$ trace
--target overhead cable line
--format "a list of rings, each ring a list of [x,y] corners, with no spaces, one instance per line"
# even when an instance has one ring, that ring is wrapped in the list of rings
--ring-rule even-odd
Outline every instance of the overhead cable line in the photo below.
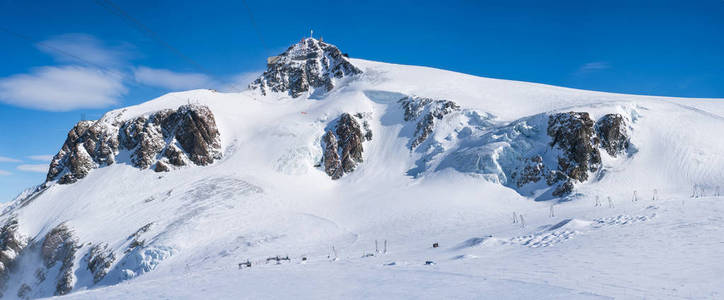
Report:
[[[127,13],[116,4],[109,0],[94,0],[98,5],[123,18],[126,20],[138,30],[145,34],[159,44],[183,60],[192,65],[199,70],[205,73],[211,73],[203,66],[184,54],[182,52],[165,41],[154,31],[134,17]]]
[[[246,9],[251,24],[256,34],[262,45],[265,49],[269,49],[266,44],[261,33],[261,32],[257,26],[250,8],[246,2],[246,0],[241,0],[242,3]]]

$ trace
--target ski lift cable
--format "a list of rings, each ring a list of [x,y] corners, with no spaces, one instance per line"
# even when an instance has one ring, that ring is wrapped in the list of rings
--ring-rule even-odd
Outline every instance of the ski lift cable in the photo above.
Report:
[[[162,39],[160,35],[126,12],[113,2],[110,0],[94,0],[95,3],[112,13],[126,20],[138,30],[145,34],[153,40],[183,60],[192,65],[199,70],[205,73],[211,73],[203,66],[184,54],[179,50]]]
[[[124,19],[138,30],[150,37],[153,40],[170,51],[175,55],[204,73],[213,74],[209,70],[202,65],[191,58],[185,55],[179,50],[162,39],[159,34],[158,34],[140,21],[126,12],[113,2],[110,0],[94,0],[95,3],[109,11],[109,12],[118,16]],[[245,90],[245,88],[233,82],[228,84],[234,91],[239,92]]]
[[[266,43],[255,21],[251,10],[246,1],[247,0],[241,0],[242,3],[246,9],[249,19],[250,22],[256,34],[262,45],[265,49],[269,49],[269,47],[267,47]]]

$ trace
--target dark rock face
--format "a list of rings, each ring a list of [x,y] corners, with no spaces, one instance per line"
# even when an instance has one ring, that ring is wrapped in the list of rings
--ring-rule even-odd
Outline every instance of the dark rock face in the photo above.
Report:
[[[133,165],[143,169],[148,168],[155,164],[155,171],[160,172],[170,171],[170,166],[183,166],[191,162],[197,165],[207,165],[221,158],[219,134],[213,114],[206,106],[184,105],[175,110],[163,110],[150,115],[122,122],[88,121],[79,122],[70,132],[62,148],[52,161],[46,181],[58,180],[61,184],[73,183],[87,175],[89,171],[95,168],[113,164],[120,150],[127,150],[131,153],[130,158]]]
[[[9,273],[15,264],[15,260],[26,247],[28,244],[27,240],[18,232],[18,223],[16,219],[12,218],[0,228],[0,298],[5,290],[7,281],[9,277]]]
[[[323,136],[323,146],[324,150],[323,157],[323,162],[326,173],[333,179],[338,179],[342,177],[344,173],[349,173],[353,171],[359,163],[363,161],[362,155],[363,151],[363,141],[372,136],[371,132],[365,125],[367,131],[364,135],[357,119],[363,116],[360,114],[353,116],[347,113],[343,113],[336,123],[334,131],[330,130]]]
[[[625,118],[619,114],[607,114],[594,123],[587,112],[565,112],[548,115],[547,129],[546,133],[553,141],[548,145],[551,149],[559,151],[550,152],[546,150],[541,154],[523,160],[523,164],[510,174],[516,187],[520,188],[528,184],[538,182],[544,178],[547,185],[553,187],[552,196],[561,197],[573,193],[575,182],[583,182],[589,179],[589,172],[595,172],[601,169],[601,153],[599,147],[605,150],[612,156],[628,151],[630,136]],[[551,153],[543,159],[544,153]]]
[[[50,165],[47,180],[53,180],[62,175],[59,181],[63,184],[68,183],[72,183],[86,176],[90,170],[98,166],[109,165],[114,163],[118,147],[118,139],[116,135],[108,132],[103,125],[92,121],[81,121],[75,125],[68,134],[67,138],[59,153],[55,155]]]
[[[460,110],[460,107],[454,102],[447,100],[437,100],[429,98],[413,97],[406,97],[397,101],[402,107],[404,111],[404,121],[417,121],[415,133],[410,145],[411,150],[423,143],[429,136],[433,132],[436,120],[440,120],[445,116],[455,111]]]
[[[593,127],[594,123],[586,112],[569,112],[553,114],[549,117],[547,134],[552,138],[551,147],[556,147],[562,151],[562,155],[558,159],[558,169],[570,178],[582,182],[588,179],[588,171],[597,171],[600,167],[601,160],[600,153],[597,147],[599,140],[595,135]]]
[[[539,155],[535,155],[529,159],[519,174],[512,174],[511,177],[514,178],[517,186],[521,187],[529,183],[537,182],[542,179],[545,175],[545,168],[542,157]]]
[[[344,173],[342,167],[338,152],[338,143],[336,137],[330,129],[323,137],[324,148],[323,161],[325,172],[333,179],[337,179],[341,178]]]
[[[94,278],[94,283],[97,283],[105,277],[116,258],[113,252],[108,248],[108,244],[104,244],[102,245],[95,245],[91,248],[86,256],[87,266],[89,271],[93,274]]]
[[[627,151],[629,147],[629,143],[630,139],[627,128],[627,125],[623,116],[619,114],[607,114],[598,120],[595,125],[596,134],[600,137],[601,146],[611,156],[615,157],[619,154]]]
[[[556,187],[552,193],[553,196],[558,197],[559,197],[571,194],[574,188],[573,182],[571,180],[567,180],[564,182]]]
[[[286,93],[295,98],[313,89],[320,89],[325,92],[332,90],[335,86],[335,79],[359,74],[363,72],[353,65],[348,60],[337,47],[311,38],[307,38],[289,48],[284,52],[269,62],[267,70],[260,77],[250,84],[249,88],[258,89],[264,96],[271,92]]]
[[[56,263],[61,262],[61,266],[57,278],[55,296],[69,294],[72,289],[75,282],[75,277],[73,273],[73,266],[76,253],[80,246],[68,227],[62,224],[54,228],[46,235],[42,245],[41,252],[43,260],[47,269],[52,268]]]

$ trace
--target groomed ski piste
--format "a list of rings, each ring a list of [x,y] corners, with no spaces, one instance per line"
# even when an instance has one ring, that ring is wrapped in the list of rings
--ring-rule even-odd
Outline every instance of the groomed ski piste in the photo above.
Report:
[[[724,182],[724,99],[689,99],[604,93],[507,80],[489,79],[431,68],[349,59],[363,73],[340,79],[331,91],[293,98],[281,92],[264,95],[252,89],[237,93],[197,90],[168,94],[139,105],[107,113],[124,120],[190,104],[206,106],[213,112],[220,135],[222,158],[206,166],[184,166],[166,173],[136,168],[121,157],[115,164],[96,168],[73,184],[53,184],[28,200],[22,197],[3,206],[2,224],[15,217],[19,233],[31,242],[40,240],[60,224],[66,224],[78,241],[76,254],[72,259],[72,290],[60,299],[330,299],[371,298],[402,299],[715,299],[724,297],[724,199],[716,194]],[[505,180],[505,160],[521,139],[469,139],[470,131],[482,138],[519,121],[567,111],[587,112],[595,119],[608,113],[619,113],[631,122],[631,154],[612,157],[602,152],[601,169],[584,182],[576,182],[574,193],[562,198],[542,199],[539,192],[517,189]],[[343,113],[362,113],[374,136],[364,143],[363,161],[339,179],[333,181],[319,165],[323,155],[321,141],[326,127]],[[407,95],[451,100],[464,109],[487,118],[471,129],[471,114],[441,118],[427,142],[434,143],[435,153],[410,150],[413,133],[398,102]],[[37,275],[41,257],[28,250],[20,255],[5,284],[3,299],[51,297],[56,293],[57,282]],[[102,244],[114,255],[103,278],[97,281],[87,265],[91,246]],[[492,153],[471,166],[469,161],[453,159],[462,147],[478,147]],[[47,274],[58,274],[61,263],[47,269]]]

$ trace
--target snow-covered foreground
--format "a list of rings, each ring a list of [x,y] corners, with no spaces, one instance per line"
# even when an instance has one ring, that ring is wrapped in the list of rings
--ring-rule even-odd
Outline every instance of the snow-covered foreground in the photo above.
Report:
[[[4,299],[52,297],[109,299],[118,298],[220,299],[299,298],[524,298],[528,299],[645,298],[721,298],[724,291],[724,199],[714,195],[724,184],[724,100],[651,97],[585,91],[528,83],[482,78],[442,70],[350,59],[348,76],[325,81],[333,89],[301,91],[297,99],[281,93],[260,94],[258,90],[230,93],[200,90],[169,94],[139,105],[110,112],[94,126],[92,139],[74,143],[55,159],[66,165],[40,189],[32,190],[2,208],[0,242],[0,286]],[[600,131],[590,136],[574,130],[577,123],[563,123],[572,134],[554,138],[549,129],[556,117],[577,115],[591,127],[608,116],[618,116],[626,148],[599,151]],[[566,176],[573,189],[560,198],[550,193],[561,180],[549,177],[563,164],[581,164],[554,142],[561,137],[589,146],[583,156],[601,155],[573,179]],[[188,147],[177,141],[200,133],[190,128],[214,123],[218,126],[218,145],[197,143]],[[356,138],[362,156],[333,173],[335,155],[349,155],[348,140]],[[301,56],[305,63],[286,57],[295,67],[343,57],[333,52]],[[193,123],[180,112],[202,111],[207,106],[215,122]],[[211,164],[192,164],[190,148],[200,152],[216,148]],[[117,135],[124,128],[121,137],[152,136],[139,146],[102,139]],[[177,121],[162,131],[142,118],[159,116]],[[262,83],[271,88],[288,86],[283,80],[270,73]],[[338,130],[344,124],[371,134],[363,139]],[[174,164],[164,147],[176,147],[183,163]],[[330,152],[325,138],[339,137],[341,147]],[[88,158],[98,150],[112,165]],[[149,125],[147,131],[128,129],[127,124]],[[162,135],[182,126],[186,135]],[[143,168],[136,165],[141,151],[148,162]],[[529,168],[532,160],[546,165],[546,169]],[[703,197],[690,198],[694,186]],[[72,173],[65,184],[55,180]],[[163,159],[167,173],[158,168]]]
[[[338,298],[418,298],[559,299],[563,298],[586,299],[610,298],[629,299],[650,298],[659,299],[700,298],[713,299],[720,298],[724,292],[721,275],[724,271],[724,219],[724,198],[711,197],[691,198],[687,195],[662,195],[654,202],[647,196],[634,203],[627,199],[616,199],[615,208],[593,206],[596,200],[588,199],[557,205],[551,218],[549,208],[543,206],[525,213],[526,227],[512,223],[512,217],[495,219],[499,225],[471,223],[456,230],[421,236],[412,240],[388,240],[388,253],[383,253],[383,240],[379,240],[379,253],[375,253],[373,236],[361,235],[352,244],[337,244],[338,260],[330,260],[325,252],[308,254],[306,263],[300,256],[290,256],[291,262],[254,262],[251,268],[237,269],[236,262],[244,261],[242,253],[208,263],[200,261],[195,265],[171,264],[137,280],[116,286],[75,293],[69,299],[115,299],[138,298],[175,299],[209,298],[216,299],[242,298],[303,299]],[[439,242],[439,248],[432,248],[432,242]]]

